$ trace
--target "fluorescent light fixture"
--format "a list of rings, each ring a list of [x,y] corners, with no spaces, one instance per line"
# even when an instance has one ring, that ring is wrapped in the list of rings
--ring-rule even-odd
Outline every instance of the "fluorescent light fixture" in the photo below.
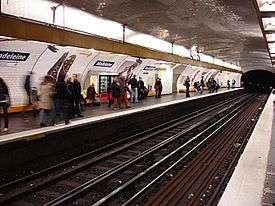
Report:
[[[265,31],[266,30],[275,30],[275,18],[273,17],[269,18],[262,18],[263,23]]]
[[[266,34],[266,37],[268,42],[275,41],[275,34]]]
[[[113,39],[122,41],[123,33],[123,25],[117,22],[108,20],[91,14],[80,9],[78,9],[65,5],[57,8],[58,4],[49,0],[1,0],[1,11],[8,14],[48,23],[53,23],[53,14],[52,7],[56,7],[55,20],[55,24],[59,26],[68,28],[95,35]],[[154,36],[141,33],[126,28],[126,42],[142,46],[167,53],[172,53],[172,43],[165,41]],[[197,52],[197,47],[195,46],[191,48],[191,53],[194,59],[207,62],[213,62],[211,57]],[[190,50],[182,46],[174,44],[173,51],[174,54],[190,58]],[[239,70],[239,66],[216,60],[214,64],[220,65]],[[160,38],[165,38],[170,35],[168,29],[162,29],[159,34]],[[275,40],[275,35],[270,41]],[[274,0],[270,3],[273,4]]]
[[[275,11],[275,1],[273,0],[258,0],[258,4],[260,9],[260,11]]]
[[[275,43],[269,43],[268,46],[270,49],[273,48],[275,48]]]

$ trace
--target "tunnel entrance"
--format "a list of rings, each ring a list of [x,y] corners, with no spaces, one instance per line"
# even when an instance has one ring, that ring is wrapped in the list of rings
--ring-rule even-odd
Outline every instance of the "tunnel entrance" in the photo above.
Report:
[[[253,71],[249,71],[243,74],[241,78],[242,85],[247,91],[254,92],[269,93],[273,87],[274,89],[275,87],[275,74],[269,71],[263,70],[251,70]]]

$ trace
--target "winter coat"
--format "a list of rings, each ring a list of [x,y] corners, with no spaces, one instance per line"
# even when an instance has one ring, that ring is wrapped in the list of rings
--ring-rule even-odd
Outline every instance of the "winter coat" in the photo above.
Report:
[[[40,87],[40,106],[42,109],[46,109],[50,110],[54,108],[54,104],[53,100],[54,94],[54,85],[51,83],[42,83]]]

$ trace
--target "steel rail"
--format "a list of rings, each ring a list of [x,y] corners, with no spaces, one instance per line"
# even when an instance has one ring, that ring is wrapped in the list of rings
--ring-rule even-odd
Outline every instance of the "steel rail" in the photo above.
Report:
[[[65,194],[46,204],[45,205],[45,206],[52,205],[52,206],[59,205],[65,205],[70,202],[76,199],[80,196],[87,192],[87,190],[91,188],[95,185],[99,183],[117,173],[130,166],[136,162],[158,150],[166,145],[182,136],[184,134],[194,129],[198,126],[208,121],[209,119],[210,118],[206,118],[206,119],[188,129],[181,132],[176,135],[174,135],[168,139],[144,153],[143,153],[119,166],[115,167],[112,171],[106,173],[99,177],[87,182],[79,187]],[[211,127],[216,126],[216,124],[222,120],[224,120],[224,118],[222,118]],[[194,142],[190,140],[185,145],[189,143]],[[231,114],[236,110],[235,108],[234,110],[229,113]],[[229,109],[233,107],[232,105],[227,108]],[[204,133],[205,131],[198,136],[199,135],[195,136],[198,137]],[[220,113],[216,114],[219,115]],[[223,111],[225,110],[224,108]]]
[[[125,183],[121,186],[109,194],[98,201],[94,204],[91,206],[98,206],[104,203],[109,199],[136,181],[142,177],[147,173],[152,170],[160,164],[165,162],[165,160],[166,160],[174,155],[183,149],[185,149],[187,145],[191,143],[196,139],[198,138],[206,132],[210,130],[217,125],[218,125],[218,123],[223,121],[228,116],[236,111],[238,109],[234,109],[234,110],[210,127],[206,129],[202,132],[197,135],[186,143],[165,157],[160,160],[156,163],[144,171],[140,173],[136,177]],[[206,138],[203,140],[179,160],[174,164],[167,169],[161,176],[162,177],[164,175],[173,168],[180,162],[184,160],[189,157],[192,153],[198,150],[207,141],[212,137],[212,135],[219,131],[222,128],[228,124],[228,122],[231,122],[241,111],[239,112],[238,112],[234,115],[217,129],[213,132]],[[160,178],[160,176],[158,176],[153,182]],[[132,200],[128,202],[130,203]],[[129,203],[125,204],[126,205]]]
[[[45,185],[64,177],[74,173],[89,166],[90,165],[110,156],[118,153],[126,149],[131,146],[135,145],[152,137],[153,136],[171,129],[172,128],[196,118],[214,110],[215,109],[219,108],[220,106],[225,105],[231,102],[235,101],[235,99],[222,103],[205,109],[197,111],[188,115],[187,116],[191,116],[190,117],[186,119],[186,116],[183,117],[178,118],[175,120],[170,121],[172,122],[176,122],[171,126],[166,127],[143,138],[135,141],[132,144],[123,146],[109,153],[106,153],[99,157],[97,157],[91,160],[87,165],[80,167],[76,167],[72,169],[65,174],[60,174],[56,175],[56,177],[49,180],[47,178],[44,183],[44,181],[43,181],[38,184],[34,185],[31,186],[22,192],[17,193],[13,192],[10,196],[6,197],[7,196],[0,197],[0,203],[2,202],[6,202],[11,199],[35,190],[36,189],[40,188]],[[239,102],[240,102],[242,101],[240,99],[238,102],[234,102],[233,106]],[[179,119],[185,119],[181,121],[183,122],[177,122]],[[249,98],[245,95],[243,95],[242,98]],[[134,135],[130,137],[132,138],[137,136],[138,135]],[[154,129],[150,129],[151,132]],[[143,134],[147,131],[143,132],[141,133]],[[196,114],[194,115],[192,117],[192,114]],[[166,125],[168,124],[163,124]]]
[[[128,137],[113,143],[107,145],[103,147],[93,151],[84,154],[55,165],[40,171],[24,177],[4,184],[0,185],[0,191],[13,186],[22,182],[31,180],[39,176],[47,174],[52,171],[58,169],[62,167],[64,167],[77,161],[80,161],[89,157],[92,156],[102,153],[115,147],[130,140],[134,139],[147,134],[148,133],[155,131],[159,131],[163,132],[166,130],[170,129],[175,126],[170,124],[175,124],[176,127],[178,125],[178,121],[180,121],[190,117],[189,122],[191,119],[198,117],[193,115],[199,113],[200,116],[200,114],[204,114],[213,110],[221,106],[229,103],[235,100],[231,99],[226,102],[220,103],[215,104],[214,106],[210,106],[191,113],[175,119],[169,121],[162,124],[141,132],[137,134],[132,135]],[[242,97],[246,96],[246,94],[245,94],[240,97]],[[160,130],[158,129],[163,128],[165,129]]]

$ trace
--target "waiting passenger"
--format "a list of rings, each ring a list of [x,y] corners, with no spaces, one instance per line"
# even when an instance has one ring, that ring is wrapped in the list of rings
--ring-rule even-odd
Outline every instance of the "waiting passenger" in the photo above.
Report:
[[[82,116],[80,108],[81,94],[81,87],[80,83],[77,78],[77,76],[75,73],[72,77],[73,94],[74,99],[73,110],[73,115],[77,115],[79,117],[83,117],[83,114]]]
[[[126,82],[126,78],[123,76],[119,76],[118,78],[119,82],[120,92],[121,92],[120,105],[121,108],[130,108],[128,100],[128,92],[130,92],[128,86]]]
[[[229,90],[231,86],[230,84],[230,80],[228,80],[227,83],[227,89]]]
[[[186,88],[186,98],[190,97],[190,79],[188,75],[184,83],[184,85]]]
[[[96,92],[94,84],[93,84],[89,86],[87,90],[86,103],[88,105],[93,104],[95,101]]]
[[[210,93],[214,93],[216,85],[216,82],[213,77],[210,77],[207,83],[208,88],[209,92]]]
[[[144,98],[146,98],[144,97],[148,95],[149,94],[146,95],[146,89],[144,84],[144,80],[143,82],[142,77],[139,77],[138,86],[138,99],[140,100]]]
[[[40,125],[41,127],[50,125],[54,125],[54,103],[53,99],[55,91],[54,92],[54,88],[53,79],[49,76],[45,76],[44,80],[41,84],[40,89],[40,109],[41,107],[40,116]]]
[[[111,107],[112,103],[112,86],[110,82],[109,82],[107,86],[107,95],[108,103],[108,107]]]
[[[199,81],[197,81],[194,83],[194,87],[196,91],[196,95],[198,95],[200,91],[200,86]]]
[[[3,79],[0,76],[0,109],[2,110],[4,118],[4,130],[2,131],[7,132],[8,130],[9,123],[8,114],[8,109],[10,106],[10,100],[9,91],[7,86]],[[2,128],[1,125],[1,119],[0,121],[0,132]]]
[[[131,86],[131,102],[134,103],[138,103],[138,82],[136,78],[136,75],[132,75],[134,76],[130,79],[129,83]]]
[[[35,118],[38,112],[38,99],[37,88],[35,87],[33,87],[32,81],[32,77],[33,73],[31,72],[30,72],[25,76],[24,88],[26,92],[28,101],[27,106],[24,107],[22,113],[23,111],[23,116],[26,117],[25,113],[28,109],[31,105],[33,110],[33,115]]]
[[[203,94],[203,92],[205,85],[204,81],[204,77],[201,77],[200,84],[200,94]]]
[[[70,119],[71,106],[72,98],[72,93],[69,91],[68,86],[65,81],[57,81],[55,85],[55,89],[54,102],[55,108],[53,120],[53,124],[56,120],[56,117],[59,115],[63,117],[63,119],[65,122],[65,124],[68,124]]]
[[[232,88],[235,88],[236,80],[234,78],[232,81]]]
[[[113,109],[115,110],[121,107],[120,104],[121,92],[120,87],[118,83],[118,79],[116,77],[113,81],[112,85],[112,89],[113,105]]]
[[[155,90],[156,93],[155,98],[161,98],[162,89],[162,85],[161,80],[160,78],[157,78],[154,86]]]

